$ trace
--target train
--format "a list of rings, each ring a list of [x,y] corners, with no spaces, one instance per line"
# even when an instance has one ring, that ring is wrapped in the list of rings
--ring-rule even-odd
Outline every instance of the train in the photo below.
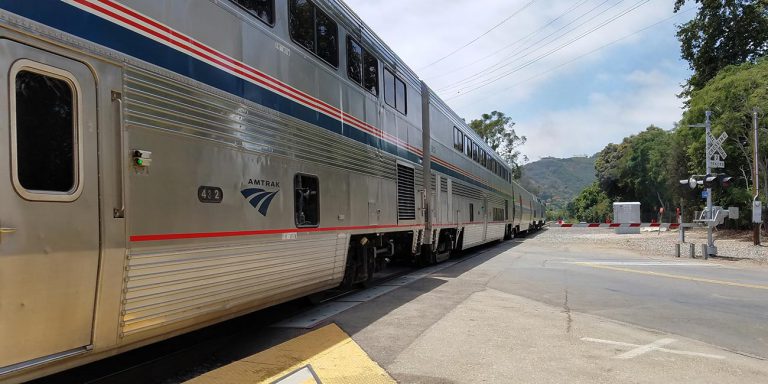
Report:
[[[0,354],[0,381],[21,382],[87,363],[266,307],[342,285],[352,286],[369,282],[375,272],[396,261],[424,265],[441,262],[455,252],[489,242],[510,239],[545,226],[545,204],[514,181],[510,167],[341,0],[0,0],[0,114],[0,179]]]

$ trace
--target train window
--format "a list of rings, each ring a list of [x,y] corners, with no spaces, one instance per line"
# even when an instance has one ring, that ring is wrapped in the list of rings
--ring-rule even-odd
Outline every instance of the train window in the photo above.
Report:
[[[480,153],[480,163],[482,166],[486,166],[487,162],[487,153],[481,150]]]
[[[370,54],[355,40],[348,36],[347,41],[347,55],[348,77],[374,95],[378,95],[378,61],[374,56]]]
[[[335,67],[338,67],[338,29],[337,25],[333,20],[320,10],[316,9],[315,11],[316,17],[316,28],[317,52],[319,57]]]
[[[407,99],[406,101],[407,93],[405,83],[401,80],[395,76],[396,107],[396,109],[403,114],[407,114]]]
[[[456,127],[454,127],[454,148],[460,152],[464,152],[464,136],[462,132]]]
[[[394,108],[396,107],[396,103],[394,86],[395,78],[393,74],[387,69],[385,69],[384,74],[384,97],[386,103]]]
[[[379,65],[378,61],[376,57],[364,50],[363,53],[363,87],[367,90],[373,94],[378,96],[379,85],[378,72]]]
[[[231,0],[249,13],[255,16],[272,27],[274,24],[274,0]]]
[[[289,25],[290,35],[293,40],[334,67],[338,67],[338,28],[336,23],[332,19],[319,9],[310,0],[291,0],[289,3]]]
[[[76,85],[69,76],[56,68],[35,64],[45,70],[39,70],[25,67],[17,71],[11,70],[14,81],[14,88],[11,92],[13,156],[14,183],[22,189],[32,193],[34,199],[70,201],[75,200],[79,191],[79,174],[80,152],[78,146],[78,111]]]
[[[361,85],[363,81],[362,69],[363,65],[362,61],[363,51],[362,47],[354,40],[348,36],[347,41],[347,72],[349,79]]]
[[[471,158],[472,156],[472,149],[473,143],[471,139],[467,136],[465,134],[465,140],[464,153],[467,157]]]
[[[474,208],[472,203],[470,203],[469,206],[469,221],[470,223],[474,222]]]
[[[472,154],[472,159],[477,162],[479,162],[479,148],[477,144],[475,143],[473,143]]]
[[[384,81],[384,86],[385,102],[403,114],[407,114],[407,93],[405,84],[401,79],[396,76],[389,70],[385,68]]]
[[[294,199],[295,221],[297,227],[311,227],[318,226],[319,222],[319,181],[316,176],[301,174],[296,174],[294,180]]]

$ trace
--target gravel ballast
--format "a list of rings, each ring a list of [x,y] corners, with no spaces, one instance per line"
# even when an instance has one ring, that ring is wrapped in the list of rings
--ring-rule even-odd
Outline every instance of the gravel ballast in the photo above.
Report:
[[[561,245],[565,247],[569,244],[574,243],[588,244],[596,247],[631,250],[649,256],[662,256],[673,257],[675,253],[675,245],[681,241],[679,231],[645,231],[638,234],[616,234],[613,229],[603,228],[547,228],[536,235],[536,241],[543,241],[555,246]],[[753,245],[750,231],[721,230],[714,232],[715,245],[718,250],[718,257],[747,260],[762,264],[768,263],[768,238],[764,238],[761,245],[757,246]],[[685,231],[686,243],[681,246],[681,257],[689,257],[689,243],[695,244],[695,251],[696,257],[701,257],[701,244],[706,244],[707,238],[706,228],[690,228]]]

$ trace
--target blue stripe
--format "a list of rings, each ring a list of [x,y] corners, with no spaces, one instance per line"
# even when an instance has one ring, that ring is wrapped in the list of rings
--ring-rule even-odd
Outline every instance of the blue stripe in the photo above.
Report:
[[[98,44],[134,57],[261,105],[275,110],[399,157],[415,163],[420,163],[421,157],[403,148],[335,119],[274,92],[263,88],[177,50],[157,42],[112,22],[57,0],[22,1],[18,0],[0,0],[0,8]],[[433,162],[433,169],[477,186],[507,195],[503,192]]]

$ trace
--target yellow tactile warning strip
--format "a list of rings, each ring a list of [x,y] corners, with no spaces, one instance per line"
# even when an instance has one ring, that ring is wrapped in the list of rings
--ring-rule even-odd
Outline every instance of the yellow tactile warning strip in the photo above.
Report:
[[[191,384],[233,384],[254,383],[307,384],[348,384],[356,383],[384,384],[397,383],[374,361],[342,330],[336,324],[331,324],[283,343],[269,349],[207,373],[187,382]]]

